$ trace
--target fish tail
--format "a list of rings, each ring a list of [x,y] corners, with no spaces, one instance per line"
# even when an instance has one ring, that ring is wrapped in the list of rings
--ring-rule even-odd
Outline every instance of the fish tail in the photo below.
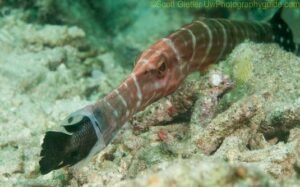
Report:
[[[49,131],[45,134],[44,141],[43,140],[42,149],[40,155],[42,157],[40,161],[39,162],[40,167],[40,171],[42,174],[46,174],[53,170],[64,166],[61,164],[64,159],[66,146],[69,144],[71,137],[72,136],[61,132]]]
[[[297,55],[297,53],[299,54],[298,50],[297,52],[297,47],[299,47],[294,42],[293,35],[292,31],[288,25],[284,20],[282,17],[283,7],[281,7],[274,15],[269,22],[270,23],[272,28],[273,34],[272,38],[274,42],[278,44],[283,48],[288,51],[293,52]]]

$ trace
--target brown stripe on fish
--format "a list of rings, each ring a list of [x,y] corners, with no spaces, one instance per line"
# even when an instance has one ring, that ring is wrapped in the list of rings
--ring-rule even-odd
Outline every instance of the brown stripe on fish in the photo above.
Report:
[[[225,51],[228,47],[228,33],[226,29],[225,24],[224,25],[221,21],[216,19],[215,21],[220,25],[218,26],[221,26],[222,33],[223,39],[223,41],[221,41],[221,45],[222,45],[219,56],[215,59],[217,60],[220,60],[222,58]]]
[[[199,66],[204,62],[205,62],[209,54],[212,49],[212,45],[213,35],[211,30],[207,24],[202,21],[204,20],[198,20],[191,24],[191,29],[192,29],[194,33],[199,33],[199,37],[197,37],[196,48],[195,57],[191,62],[189,70],[194,71],[199,70]]]
[[[187,41],[191,41],[192,48],[190,50],[189,46],[186,46],[187,50],[191,51],[192,53],[189,59],[187,60],[189,61],[194,58],[196,47],[196,41],[197,43],[196,37],[193,32],[193,31],[188,28],[183,28],[185,27],[181,28],[181,30],[188,32],[189,36],[190,34],[190,39]],[[188,54],[187,56],[189,56]]]
[[[177,61],[178,64],[179,62],[179,64],[183,63],[182,54],[181,56],[181,51],[178,50],[177,47],[171,38],[163,38],[162,41],[171,49],[173,54],[174,54]],[[175,63],[174,61],[173,63]]]
[[[237,43],[240,43],[240,37],[239,29],[236,25],[229,21],[224,19],[220,19],[219,22],[221,22],[225,28],[225,30],[227,34],[227,45],[223,53],[223,54],[219,60],[220,60],[234,48],[234,45],[235,47]]]
[[[207,37],[209,38],[207,46],[208,46],[206,51],[200,63],[196,63],[198,64],[196,66],[198,70],[205,70],[208,65],[214,63],[217,59],[220,53],[222,45],[224,39],[222,35],[222,27],[213,19],[207,19],[197,23],[201,23],[205,25],[206,25],[206,29],[211,36]]]
[[[121,118],[119,118],[118,123],[122,122],[123,121],[133,113],[135,111],[133,111],[136,107],[137,90],[135,86],[132,82],[133,81],[130,77],[130,79],[128,79],[109,95],[106,98],[105,96],[106,100],[109,100],[112,105],[121,114]]]
[[[172,42],[176,49],[174,50],[177,51],[181,54],[179,54],[180,58],[181,58],[179,62],[182,64],[183,62],[187,62],[191,57],[194,51],[193,40],[193,34],[190,30],[182,28],[183,29],[181,29],[167,37]]]

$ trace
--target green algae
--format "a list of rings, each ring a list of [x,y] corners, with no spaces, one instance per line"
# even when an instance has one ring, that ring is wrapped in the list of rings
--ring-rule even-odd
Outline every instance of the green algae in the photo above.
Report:
[[[236,62],[234,63],[233,72],[234,79],[238,79],[236,80],[243,82],[247,82],[253,75],[252,70],[253,72],[253,65],[249,58],[251,57],[249,56],[241,56],[240,59],[236,59]]]

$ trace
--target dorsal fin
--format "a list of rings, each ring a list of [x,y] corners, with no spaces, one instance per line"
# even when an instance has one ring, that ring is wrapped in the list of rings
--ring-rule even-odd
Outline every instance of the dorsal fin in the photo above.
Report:
[[[283,22],[281,21],[285,22],[284,21],[282,18],[283,7],[282,7],[278,9],[273,16],[270,21],[271,22],[278,23],[279,22]]]

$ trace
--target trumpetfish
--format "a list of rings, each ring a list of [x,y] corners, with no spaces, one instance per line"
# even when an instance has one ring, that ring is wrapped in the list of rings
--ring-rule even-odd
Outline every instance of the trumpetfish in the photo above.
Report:
[[[42,145],[42,149],[40,154],[41,158],[39,162],[41,174],[45,174],[65,166],[72,166],[97,154],[107,146],[118,131],[134,114],[161,98],[174,92],[186,77],[192,72],[205,70],[209,65],[218,62],[232,51],[235,46],[246,40],[257,42],[272,43],[277,43],[285,50],[299,54],[299,45],[294,44],[292,31],[281,17],[282,8],[267,22],[261,23],[236,21],[225,19],[202,18],[184,26],[166,37],[158,41],[149,48],[142,52],[136,63],[132,72],[119,86],[106,96],[97,102],[87,106],[69,115],[63,123],[63,126],[66,132],[52,131],[46,132]]]

